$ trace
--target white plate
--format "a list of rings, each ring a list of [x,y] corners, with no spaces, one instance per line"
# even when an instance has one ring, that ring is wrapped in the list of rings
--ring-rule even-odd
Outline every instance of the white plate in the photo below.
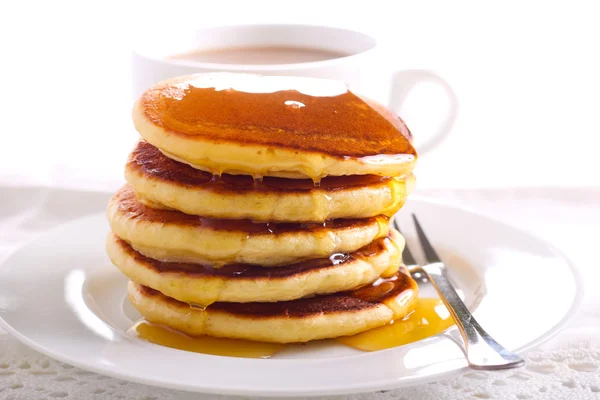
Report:
[[[271,359],[246,359],[198,354],[159,346],[125,335],[126,331],[139,316],[125,299],[126,279],[110,263],[104,252],[104,243],[108,228],[103,214],[72,222],[48,233],[11,256],[0,269],[0,325],[25,344],[58,360],[102,374],[158,386],[209,393],[276,396],[341,394],[401,387],[434,380],[465,369],[466,364],[460,349],[450,338],[458,333],[453,328],[441,335],[404,346],[370,353],[362,352],[331,342],[289,347]],[[411,199],[399,214],[409,241],[415,247],[408,217],[412,211],[417,214],[434,245],[450,267],[453,278],[479,322],[502,344],[513,350],[522,351],[552,337],[573,313],[581,298],[581,285],[571,263],[554,248],[541,240],[504,224],[470,212],[418,199]]]

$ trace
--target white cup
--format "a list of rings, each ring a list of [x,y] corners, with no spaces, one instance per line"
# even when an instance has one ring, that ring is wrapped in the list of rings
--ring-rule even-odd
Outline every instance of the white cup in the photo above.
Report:
[[[417,148],[421,154],[436,146],[449,132],[456,118],[458,103],[455,93],[446,81],[431,71],[414,69],[408,70],[397,70],[386,61],[376,39],[364,33],[345,29],[324,26],[268,24],[212,27],[189,32],[163,31],[145,34],[138,39],[133,52],[133,90],[136,97],[153,84],[159,81],[176,76],[200,72],[224,71],[254,73],[268,75],[291,75],[343,80],[353,92],[359,93],[385,104],[397,113],[411,91],[419,83],[428,82],[440,85],[449,98],[449,109],[436,130]],[[321,61],[286,64],[225,64],[197,62],[171,56],[197,51],[245,47],[283,47],[317,49],[350,55]]]

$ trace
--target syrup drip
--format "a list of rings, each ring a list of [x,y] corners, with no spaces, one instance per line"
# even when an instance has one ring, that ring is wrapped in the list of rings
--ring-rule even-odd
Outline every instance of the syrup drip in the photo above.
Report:
[[[161,178],[163,180],[184,184],[196,187],[209,188],[216,192],[236,192],[253,190],[271,192],[309,192],[315,190],[315,182],[310,179],[289,179],[264,176],[261,182],[256,180],[250,175],[234,175],[223,173],[220,177],[217,172],[211,173],[197,169],[185,163],[176,161],[165,155],[161,150],[142,140],[137,145],[129,162],[129,167],[141,170],[143,173]],[[347,176],[328,176],[317,182],[323,192],[352,188],[386,184],[394,187],[398,186],[397,179],[372,175],[351,175]]]
[[[194,303],[190,303],[189,305],[191,309],[198,311],[205,311],[206,309],[210,304],[204,304]]]
[[[270,223],[254,221],[247,219],[226,219],[201,217],[170,210],[160,209],[149,207],[140,202],[131,186],[126,185],[117,192],[114,198],[118,204],[119,212],[127,215],[131,219],[145,220],[162,224],[170,223],[195,226],[201,226],[218,230],[237,231],[242,231],[248,234],[279,234],[292,231],[306,230],[316,235],[320,234],[324,235],[328,234],[324,228],[335,229],[342,229],[346,227],[363,225],[373,222],[378,224],[379,232],[386,232],[388,225],[388,217],[382,216],[377,216],[366,219],[332,219],[321,222],[306,222],[298,223],[280,222]]]
[[[397,262],[392,262],[388,268],[380,274],[381,278],[389,278],[393,276],[397,273],[399,264],[402,264],[402,258],[403,257],[399,256]],[[401,255],[403,250],[403,245],[402,247],[398,245],[398,244],[395,240],[391,240],[386,243],[388,243],[395,248],[397,254]]]
[[[336,341],[350,347],[365,351],[373,351],[386,349],[404,345],[436,335],[442,332],[453,325],[455,323],[441,300],[434,298],[419,298],[416,309],[411,313],[401,320],[397,320],[387,325],[351,336],[337,338]]]
[[[253,188],[256,189],[260,188],[262,186],[263,182],[263,176],[259,175],[254,175],[252,176],[253,182]]]
[[[215,302],[216,298],[212,299],[208,299],[205,303],[192,303],[188,304],[191,310],[202,313],[201,314],[202,321],[201,324],[203,328],[203,330],[206,324],[207,316],[208,318],[207,307],[209,306]],[[220,284],[220,288],[215,293],[219,293],[222,287]],[[178,332],[179,333],[185,336],[185,334]],[[172,346],[166,346],[169,347],[174,347]]]
[[[216,338],[207,336],[193,337],[184,334],[180,332],[161,325],[153,324],[145,320],[141,320],[130,329],[130,333],[149,342],[167,347],[198,353],[214,355],[247,358],[269,358],[274,354],[282,349],[284,345],[280,344],[257,342],[245,340]]]
[[[410,176],[402,178],[398,177],[392,178],[394,180],[384,189],[390,192],[390,202],[385,209],[381,211],[381,214],[391,216],[396,213],[399,208],[401,204],[403,204],[405,199],[408,194],[407,180],[412,178]]]

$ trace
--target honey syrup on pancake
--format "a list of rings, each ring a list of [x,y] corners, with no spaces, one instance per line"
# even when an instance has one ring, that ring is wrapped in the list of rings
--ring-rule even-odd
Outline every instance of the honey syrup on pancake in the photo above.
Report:
[[[140,101],[146,105],[145,110],[146,117],[153,123],[174,134],[201,138],[218,142],[234,142],[240,145],[262,145],[268,149],[283,148],[288,150],[319,153],[334,157],[358,159],[365,162],[382,164],[412,162],[417,155],[410,141],[412,135],[402,120],[378,104],[360,97],[349,91],[342,82],[310,78],[288,77],[268,77],[246,74],[221,74],[201,74],[188,80],[146,92]]]

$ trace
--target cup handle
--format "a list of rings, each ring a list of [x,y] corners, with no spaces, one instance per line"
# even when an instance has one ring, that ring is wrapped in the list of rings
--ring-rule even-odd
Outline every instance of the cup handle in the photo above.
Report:
[[[396,71],[392,77],[391,88],[389,99],[389,104],[391,109],[397,112],[410,93],[418,84],[426,82],[435,83],[443,88],[449,100],[449,109],[446,117],[440,124],[434,135],[429,138],[426,142],[419,146],[419,153],[425,153],[431,150],[442,142],[451,130],[457,116],[458,110],[458,100],[454,91],[445,79],[430,71],[416,69],[412,70]]]

